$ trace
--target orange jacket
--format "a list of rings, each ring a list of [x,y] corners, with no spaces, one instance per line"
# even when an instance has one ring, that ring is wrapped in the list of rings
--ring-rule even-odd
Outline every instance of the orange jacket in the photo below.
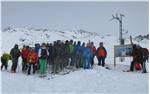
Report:
[[[29,52],[27,59],[28,63],[35,63],[33,64],[37,63],[38,59],[38,56],[36,52],[32,51],[33,52]]]
[[[106,57],[107,53],[106,49],[103,47],[99,47],[97,50],[96,54],[98,55],[96,56],[102,57]]]

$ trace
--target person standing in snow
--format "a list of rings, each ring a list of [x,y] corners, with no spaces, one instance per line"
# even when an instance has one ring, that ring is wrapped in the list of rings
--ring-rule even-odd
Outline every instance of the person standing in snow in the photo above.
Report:
[[[64,45],[62,49],[63,49],[62,54],[63,52],[63,59],[64,67],[69,66],[69,62],[70,64],[69,59],[69,42],[70,41],[66,40]]]
[[[35,51],[38,55],[39,53],[40,48],[41,48],[39,43],[36,43],[35,46]],[[39,62],[39,58],[38,61],[36,65],[36,70],[39,70],[40,66]]]
[[[68,47],[69,45],[69,56],[70,62],[70,66],[71,66],[75,65],[73,63],[73,49],[74,51],[73,46],[73,40],[70,40]]]
[[[87,47],[84,48],[84,52],[83,55],[84,60],[82,61],[84,61],[83,66],[84,69],[89,69],[91,64],[92,51],[90,47],[90,43],[87,43]]]
[[[96,49],[93,42],[90,43],[90,48],[92,49],[92,53],[91,62],[91,68],[94,64],[94,58],[96,51]]]
[[[10,54],[4,52],[2,56],[1,55],[1,60],[2,66],[1,64],[1,69],[2,71],[4,65],[5,69],[6,70],[7,70],[8,64],[8,62],[11,58]]]
[[[58,40],[55,47],[55,54],[54,67],[54,71],[53,72],[54,74],[59,73],[59,72],[61,69],[61,65],[63,65],[62,62],[63,64],[62,60],[63,62],[63,53],[62,44],[60,40]]]
[[[81,69],[82,67],[83,69],[84,63],[84,55],[83,57],[85,50],[86,46],[85,48],[85,42],[83,42],[81,48],[81,61],[79,65]]]
[[[76,47],[76,68],[80,68],[81,61],[82,55],[82,49],[80,45],[81,45],[81,42],[79,40]]]
[[[45,44],[46,43],[42,43],[42,46],[40,50],[39,51],[38,57],[39,57],[40,73],[40,77],[45,77],[46,76],[46,72],[47,62],[48,56],[49,54]]]
[[[67,67],[69,60],[69,46],[68,45],[69,43],[67,39],[64,44],[62,46],[62,57],[63,69],[66,67]]]
[[[49,68],[50,66],[51,64],[52,66],[53,59],[52,50],[53,52],[52,48],[53,46],[51,42],[48,48],[49,55],[48,58]]]
[[[107,52],[104,46],[103,47],[103,42],[100,42],[99,48],[97,49],[96,54],[98,61],[98,65],[101,66],[101,64],[103,68],[105,65],[105,59],[107,55]]]
[[[10,53],[12,60],[11,72],[14,73],[16,73],[16,69],[18,64],[18,60],[21,54],[20,50],[19,49],[17,44],[16,43],[13,49],[11,49]]]
[[[28,67],[28,75],[30,75],[31,66],[33,70],[33,74],[35,74],[36,69],[35,71],[35,65],[36,65],[38,60],[38,56],[34,49],[35,48],[31,48],[29,53],[27,57]]]
[[[72,60],[73,66],[75,69],[76,59],[76,42],[74,42],[73,47],[73,55],[72,58],[73,56]]]
[[[22,71],[25,72],[27,68],[27,57],[29,53],[29,46],[25,46],[24,44],[22,51],[21,50],[22,63]]]

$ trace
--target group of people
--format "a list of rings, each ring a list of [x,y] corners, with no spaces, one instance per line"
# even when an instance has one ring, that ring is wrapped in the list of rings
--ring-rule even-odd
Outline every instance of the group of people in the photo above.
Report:
[[[67,40],[64,42],[58,40],[51,43],[46,43],[48,44],[42,43],[41,45],[39,44],[35,44],[35,47],[31,47],[28,45],[24,45],[20,50],[17,44],[15,44],[14,48],[11,49],[10,53],[3,53],[3,55],[1,57],[1,61],[2,65],[1,66],[1,70],[2,70],[4,66],[7,71],[8,64],[8,60],[12,60],[11,72],[14,73],[16,73],[16,69],[18,64],[18,60],[20,56],[22,59],[22,72],[27,73],[29,76],[31,73],[31,68],[34,75],[36,72],[40,73],[41,78],[46,76],[46,71],[48,71],[54,74],[56,74],[62,71],[66,68],[71,68],[69,69],[78,68],[90,69],[93,67],[94,63],[94,57],[96,56],[98,61],[98,65],[104,67],[105,65],[105,59],[107,55],[107,52],[104,46],[103,47],[103,42],[101,42],[99,43],[99,47],[96,49],[93,42],[88,42],[86,45],[83,41],[82,45],[80,41],[77,42],[77,43],[72,40]],[[147,59],[148,61],[149,55],[148,49],[137,46],[134,43],[133,48],[131,55],[133,57],[133,61],[131,63],[130,67],[130,71],[134,71],[135,68],[139,68],[134,65],[139,65],[139,63],[142,67],[142,72],[144,73],[148,72],[146,70],[145,63]]]
[[[98,65],[104,67],[105,65],[105,59],[107,55],[107,52],[104,46],[103,47],[103,42],[100,42],[99,47],[96,49],[93,42],[88,42],[86,45],[83,41],[82,45],[80,41],[77,42],[77,43],[72,40],[67,40],[64,42],[58,40],[51,43],[46,43],[48,44],[42,43],[41,45],[39,44],[35,44],[35,47],[31,47],[28,45],[24,45],[22,49],[20,50],[17,44],[11,49],[10,54],[6,53],[3,54],[1,58],[2,65],[1,67],[1,71],[4,65],[6,70],[7,68],[7,63],[10,58],[12,61],[11,72],[15,74],[18,62],[19,57],[21,56],[22,60],[22,72],[24,72],[28,74],[29,76],[31,73],[31,69],[33,69],[33,74],[37,72],[39,72],[41,77],[47,76],[46,75],[46,70],[49,69],[52,71],[50,72],[56,74],[64,70],[64,68],[78,68],[91,69],[94,64],[94,57],[96,56],[98,60]]]

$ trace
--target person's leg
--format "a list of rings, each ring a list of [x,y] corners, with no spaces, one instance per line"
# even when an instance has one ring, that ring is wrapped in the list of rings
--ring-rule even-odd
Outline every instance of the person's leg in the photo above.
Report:
[[[42,77],[43,73],[43,59],[40,59],[39,61],[40,65],[39,63],[40,67],[40,74]]]
[[[98,57],[98,65],[101,66],[101,57]]]
[[[74,66],[73,64],[74,68],[76,68],[76,64],[77,60],[76,62],[76,58],[75,54],[73,58],[74,62]]]
[[[36,68],[35,63],[32,63],[33,74],[35,74]]]
[[[87,69],[90,69],[91,59],[89,56],[88,58],[87,61],[88,59],[87,65]]]
[[[15,73],[16,71],[18,60],[14,58],[12,60],[13,65],[12,63],[11,71]]]
[[[11,71],[14,72],[14,68],[15,64],[14,65],[15,61],[14,63],[12,59],[12,62]]]
[[[92,60],[90,62],[92,67],[93,65],[93,58],[92,56],[90,60]]]
[[[55,69],[55,60],[53,58],[52,63],[52,73],[54,73]]]
[[[14,65],[14,71],[16,74],[16,70],[17,68],[18,62],[15,62]]]
[[[5,70],[7,70],[8,65],[8,61],[6,61],[4,65],[5,66]]]
[[[1,67],[1,71],[3,69],[4,63],[2,63]]]
[[[83,68],[83,64],[85,59],[84,60],[82,55],[81,58],[80,68]]]
[[[54,73],[56,74],[58,71],[58,58],[56,58],[55,62],[55,66]]]
[[[44,66],[43,71],[44,75],[46,75],[47,63],[47,59],[44,59]]]
[[[73,58],[71,54],[70,60],[71,58],[70,65],[71,66],[73,66]]]
[[[4,65],[6,71],[7,67],[6,69],[7,65],[7,64],[6,60],[2,60],[1,63],[2,63],[1,68],[2,71]]]
[[[134,71],[134,61],[132,61],[130,67],[130,71]]]
[[[58,72],[62,71],[61,70],[61,67],[62,61],[61,57],[59,57],[58,62]]]
[[[77,62],[76,63],[76,68],[79,68],[79,56],[77,54],[76,58]]]
[[[83,58],[83,68],[86,69],[86,58]]]
[[[147,73],[146,66],[145,62],[144,62],[140,65],[142,65],[142,73]]]
[[[26,70],[25,69],[25,60],[22,56],[22,71]]]
[[[102,67],[106,66],[105,65],[105,59],[106,58],[102,57]]]
[[[95,65],[94,64],[94,54],[91,58],[91,66]]]
[[[28,67],[28,75],[30,75],[31,67],[31,62]]]

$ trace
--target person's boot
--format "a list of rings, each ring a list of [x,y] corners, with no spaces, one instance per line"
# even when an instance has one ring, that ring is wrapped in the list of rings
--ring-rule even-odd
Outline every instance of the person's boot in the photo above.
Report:
[[[101,66],[101,63],[98,63],[98,66]]]

